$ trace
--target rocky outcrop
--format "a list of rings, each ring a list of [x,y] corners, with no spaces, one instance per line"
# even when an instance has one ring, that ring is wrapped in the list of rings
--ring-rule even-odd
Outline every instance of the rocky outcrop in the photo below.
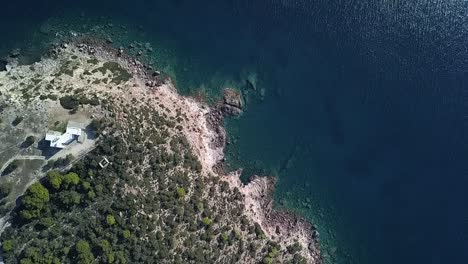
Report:
[[[265,177],[253,176],[248,184],[241,189],[244,195],[246,208],[251,211],[251,216],[261,227],[264,231],[267,237],[276,241],[281,241],[286,245],[298,242],[304,250],[305,255],[309,263],[322,263],[319,246],[319,237],[318,230],[302,217],[296,214],[282,210],[273,209],[273,194],[276,182],[276,177]]]
[[[273,201],[273,197],[276,181],[276,177],[268,177],[252,176],[248,184],[241,183],[240,177],[242,169],[226,174],[222,179],[228,182],[231,188],[238,188],[244,197],[245,213],[252,221],[258,224],[263,231],[266,237],[278,243],[285,249],[289,246],[294,245],[306,259],[307,263],[316,264],[323,263],[323,259],[320,253],[319,233],[315,227],[302,217],[292,212],[281,210],[274,208]]]
[[[206,117],[209,127],[214,131],[217,136],[215,140],[211,143],[212,147],[217,148],[224,148],[227,142],[226,141],[227,137],[224,128],[224,118],[227,117],[237,116],[241,115],[244,104],[241,93],[235,89],[229,88],[225,88],[223,95],[223,100],[219,102],[216,106],[212,108]],[[223,165],[224,164],[220,163],[215,170],[221,172],[223,171]],[[225,160],[223,159],[221,162]]]
[[[226,115],[229,116],[238,116],[242,114],[242,110],[244,105],[241,93],[238,91],[231,88],[227,88],[224,90],[223,99],[223,104],[221,107],[222,112]]]
[[[18,66],[18,59],[21,54],[19,49],[14,49],[16,50],[11,51],[9,55],[2,58],[0,58],[0,71],[9,71],[10,69],[15,67]]]
[[[241,109],[243,106],[243,102],[242,97],[239,91],[230,88],[226,88],[224,91],[223,100],[224,98],[224,104],[230,105],[234,107],[239,108]]]

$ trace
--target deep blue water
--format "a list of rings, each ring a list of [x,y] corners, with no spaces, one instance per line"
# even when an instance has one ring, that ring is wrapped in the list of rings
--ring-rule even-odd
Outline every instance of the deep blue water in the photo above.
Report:
[[[276,196],[279,205],[302,213],[319,226],[331,263],[435,263],[468,263],[468,143],[467,110],[468,72],[468,1],[348,1],[332,0],[200,1],[121,1],[79,1],[65,4],[61,1],[21,3],[5,3],[0,29],[0,49],[7,49],[30,38],[32,32],[50,16],[74,16],[84,18],[106,16],[108,20],[141,25],[142,37],[167,49],[168,55],[156,54],[157,63],[171,68],[181,92],[190,93],[204,85],[208,91],[218,93],[224,83],[243,87],[246,72],[255,72],[258,77],[258,90],[265,89],[264,98],[254,93],[250,96],[245,114],[239,119],[227,121],[232,143],[228,148],[230,165],[246,167],[246,177],[255,172],[276,174],[280,179]]]

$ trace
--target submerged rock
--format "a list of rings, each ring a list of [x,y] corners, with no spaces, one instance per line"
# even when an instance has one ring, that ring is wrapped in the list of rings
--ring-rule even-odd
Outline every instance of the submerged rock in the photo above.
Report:
[[[242,98],[241,93],[235,90],[230,88],[226,88],[224,91],[224,97],[223,95],[224,103],[230,105],[234,107],[241,108],[243,107],[243,102]]]
[[[10,57],[15,58],[19,57],[21,55],[21,51],[18,47],[17,49],[12,50],[10,54]]]
[[[257,74],[255,73],[249,73],[246,79],[247,86],[252,89],[256,91],[257,89],[257,80],[258,82]]]
[[[242,112],[242,111],[244,104],[242,97],[242,94],[238,91],[231,88],[227,88],[224,90],[223,99],[223,104],[222,108],[221,108],[224,114],[230,116],[237,116],[243,113]]]
[[[8,63],[6,60],[0,59],[0,71],[6,71],[7,69],[7,67],[6,67]]]

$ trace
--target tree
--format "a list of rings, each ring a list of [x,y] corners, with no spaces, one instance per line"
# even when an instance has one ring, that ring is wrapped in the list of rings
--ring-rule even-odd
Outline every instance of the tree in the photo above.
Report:
[[[110,241],[108,241],[104,239],[102,240],[101,241],[99,245],[101,249],[103,252],[107,252],[111,251],[111,246],[109,242]]]
[[[14,248],[14,244],[12,240],[6,240],[2,242],[2,249],[4,253],[10,252]]]
[[[55,167],[55,160],[49,159],[46,166],[49,168],[51,168]]]
[[[111,247],[111,245],[108,240],[102,239],[99,245],[101,250],[107,261],[107,263],[112,263],[115,261],[115,257],[113,251]]]
[[[130,237],[131,233],[128,229],[127,229],[123,231],[122,234],[123,238],[128,239]]]
[[[68,186],[73,186],[78,184],[80,180],[79,175],[73,172],[70,172],[65,175],[63,180],[67,185]]]
[[[114,216],[110,214],[106,216],[106,223],[111,226],[115,224],[116,221],[115,220]]]
[[[264,237],[264,233],[262,229],[258,223],[256,223],[254,224],[255,228],[255,232],[257,236],[258,237],[262,238]]]
[[[47,189],[43,185],[39,183],[35,183],[29,187],[25,195],[22,200],[23,205],[24,209],[20,212],[20,216],[26,219],[30,219],[39,217],[41,213],[44,208],[45,203],[49,202],[49,193]]]
[[[73,191],[63,191],[59,193],[59,198],[60,196],[61,201],[65,206],[69,207],[71,206],[80,204],[81,200],[81,198],[80,194],[75,191],[71,190]]]
[[[60,98],[60,103],[63,108],[70,110],[75,110],[77,109],[79,105],[79,101],[77,97],[76,96],[72,96],[68,95]]]
[[[5,175],[9,174],[16,170],[19,166],[19,161],[17,160],[15,160],[11,162],[4,170],[2,174]]]
[[[84,240],[79,240],[76,245],[76,249],[77,253],[81,254],[85,254],[89,252],[90,252],[90,246],[88,242]]]
[[[92,255],[90,246],[88,242],[84,240],[79,240],[75,246],[75,251],[76,251],[79,262],[77,263],[85,264],[92,263],[94,256]]]
[[[82,184],[81,183],[83,189],[87,191],[90,189],[91,185],[89,182],[85,181],[83,181]]]
[[[40,227],[42,227],[44,229],[51,227],[54,223],[54,219],[50,217],[43,217],[45,218],[41,218],[39,222]]]
[[[96,195],[94,191],[90,190],[90,192],[89,190],[86,196],[89,200],[94,200],[96,197]]]
[[[51,187],[56,190],[60,189],[63,179],[63,175],[58,171],[54,170],[47,172],[47,179]]]

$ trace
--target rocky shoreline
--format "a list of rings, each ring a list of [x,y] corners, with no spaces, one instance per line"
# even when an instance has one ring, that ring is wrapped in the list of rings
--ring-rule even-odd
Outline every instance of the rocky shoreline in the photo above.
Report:
[[[108,42],[96,39],[77,37],[71,41],[55,45],[48,51],[48,56],[53,59],[58,53],[71,48],[88,55],[92,55],[104,59],[117,62],[132,74],[136,84],[149,90],[180,101],[179,106],[184,106],[189,114],[191,120],[186,122],[193,125],[192,129],[184,128],[183,132],[198,156],[203,167],[203,171],[208,175],[212,174],[229,183],[232,188],[237,188],[243,196],[245,213],[252,222],[258,223],[266,237],[276,242],[284,248],[295,242],[299,245],[298,249],[306,259],[308,263],[314,264],[324,262],[320,254],[318,232],[312,225],[303,218],[289,212],[274,210],[273,205],[273,193],[276,179],[272,177],[263,177],[253,176],[250,182],[246,185],[240,181],[240,171],[227,173],[224,167],[224,152],[227,137],[223,124],[226,117],[238,116],[242,113],[243,101],[240,93],[233,89],[225,89],[223,100],[213,106],[209,106],[205,103],[199,102],[192,98],[178,95],[174,86],[169,78],[164,74],[141,62],[136,58],[126,54],[122,48],[115,48]]]
[[[260,224],[272,240],[278,238],[284,241],[297,241],[309,254],[306,256],[314,263],[322,263],[319,247],[319,235],[317,229],[302,217],[290,212],[273,209],[273,194],[276,182],[275,177],[265,177],[253,176],[248,184],[244,186],[242,190],[246,197],[246,203],[248,208],[255,214],[254,217]]]
[[[277,210],[273,208],[273,194],[276,182],[274,177],[266,177],[252,176],[247,186],[240,181],[240,170],[232,173],[227,173],[224,167],[224,151],[227,141],[226,132],[224,128],[224,119],[230,117],[236,117],[242,114],[244,104],[240,92],[227,87],[223,92],[223,99],[211,107],[203,103],[202,108],[210,108],[205,115],[208,126],[212,131],[209,147],[215,152],[223,151],[215,160],[219,161],[209,170],[219,175],[230,184],[231,188],[238,188],[244,196],[246,213],[251,219],[259,224],[268,238],[285,245],[297,241],[306,252],[307,263],[322,263],[319,244],[319,234],[315,227],[302,217],[291,212]],[[161,73],[131,56],[127,55],[120,49],[115,48],[104,41],[92,39],[86,39],[76,42],[78,47],[91,54],[97,54],[111,59],[120,58],[133,73],[144,81],[148,89],[156,89],[162,84],[170,81],[167,76],[163,77]]]
[[[243,195],[246,208],[246,214],[255,222],[259,224],[269,239],[285,244],[290,244],[296,242],[305,250],[304,254],[309,263],[323,263],[323,259],[320,252],[320,245],[319,234],[316,228],[310,223],[302,217],[294,213],[283,210],[278,210],[273,207],[273,197],[276,181],[276,177],[266,176],[252,176],[247,184],[241,183],[240,176],[242,170],[238,170],[223,177],[224,180],[228,181],[232,188],[238,188]]]

